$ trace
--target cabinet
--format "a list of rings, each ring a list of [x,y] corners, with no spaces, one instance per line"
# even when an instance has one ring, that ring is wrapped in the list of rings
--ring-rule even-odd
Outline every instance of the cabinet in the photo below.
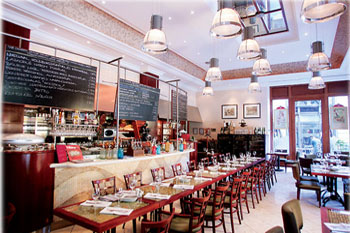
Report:
[[[258,157],[265,157],[265,135],[259,135],[237,134],[239,135],[231,134],[218,134],[218,152],[220,153],[224,153],[231,152],[229,153],[234,154],[237,156],[241,153],[246,153],[247,151],[251,152],[256,151]]]

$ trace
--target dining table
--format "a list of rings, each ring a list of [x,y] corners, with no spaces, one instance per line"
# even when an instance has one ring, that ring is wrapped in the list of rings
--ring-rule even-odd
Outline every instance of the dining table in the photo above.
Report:
[[[138,187],[143,193],[143,197],[133,202],[113,202],[107,207],[86,206],[85,203],[91,203],[87,200],[54,209],[54,214],[59,217],[86,228],[99,233],[116,227],[131,220],[135,223],[137,218],[148,214],[191,194],[224,179],[229,176],[263,162],[265,158],[254,157],[244,160],[231,161],[229,166],[219,166],[215,170],[208,168],[203,172],[195,171],[189,172],[184,176],[179,176],[164,180],[157,188],[156,193],[154,183]],[[117,212],[113,214],[113,210],[127,212],[125,215],[121,212]],[[109,214],[105,214],[106,210],[112,210]],[[136,227],[133,227],[134,233],[136,232]],[[121,213],[121,215],[115,214],[116,213]]]
[[[333,200],[339,201],[344,207],[344,202],[342,198],[339,194],[337,188],[337,178],[342,178],[343,182],[348,179],[350,179],[350,167],[344,166],[328,166],[316,164],[312,164],[311,167],[311,174],[314,176],[322,176],[327,178],[327,187],[324,191],[324,193],[322,196],[322,202],[324,207],[328,201]],[[326,193],[330,193],[330,195],[326,197]]]
[[[338,209],[323,207],[322,206],[320,210],[321,214],[322,233],[341,232],[349,232],[350,230],[350,211]]]

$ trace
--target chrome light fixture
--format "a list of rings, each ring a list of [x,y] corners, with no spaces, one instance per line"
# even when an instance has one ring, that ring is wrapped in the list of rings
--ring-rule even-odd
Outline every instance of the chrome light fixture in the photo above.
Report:
[[[346,9],[346,5],[341,1],[337,0],[304,0],[302,5],[301,14],[301,19],[306,23],[316,23],[325,22],[339,16],[344,13]]]
[[[209,81],[205,81],[205,87],[203,89],[202,95],[205,96],[212,96],[214,95],[213,88],[211,86],[211,82]]]
[[[210,67],[207,72],[205,79],[205,81],[209,81],[211,82],[215,81],[222,80],[222,76],[221,71],[219,67],[219,60],[216,58],[211,58],[210,61]]]
[[[167,51],[168,47],[166,42],[166,38],[165,34],[162,30],[162,16],[158,15],[152,15],[151,20],[151,26],[144,39],[142,47],[142,50],[152,53],[157,54],[164,53]]]
[[[250,93],[254,93],[261,92],[261,88],[259,83],[258,82],[258,77],[256,75],[252,75],[250,84],[249,84],[248,88],[248,92]]]
[[[244,30],[241,44],[240,45],[237,55],[237,58],[241,60],[250,60],[259,58],[259,57],[261,54],[259,45],[254,39],[254,28],[252,27],[246,27]]]
[[[260,60],[259,58],[255,63],[254,62],[252,74],[255,75],[260,75],[258,76],[267,75],[271,73],[273,73],[272,72],[269,61],[265,58],[267,58],[267,53],[266,49],[261,48],[260,50],[261,52]]]
[[[240,35],[242,31],[242,26],[240,20],[240,16],[237,11],[233,9],[233,4],[232,0],[219,0],[218,2],[219,8],[213,19],[212,24],[210,31],[211,35],[220,38],[231,38]]]
[[[308,64],[307,69],[310,71],[316,71],[325,70],[330,68],[330,65],[329,60],[327,56],[323,51],[323,45],[321,41],[316,41],[312,43],[312,54],[309,58],[308,60]]]
[[[313,75],[309,83],[308,88],[309,89],[320,89],[325,88],[325,84],[323,78],[321,76],[319,71],[315,72],[313,72]]]

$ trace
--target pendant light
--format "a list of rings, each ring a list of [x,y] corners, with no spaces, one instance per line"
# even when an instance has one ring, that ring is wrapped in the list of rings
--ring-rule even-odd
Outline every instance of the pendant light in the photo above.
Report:
[[[203,89],[202,95],[205,96],[212,96],[214,95],[213,88],[211,86],[211,82],[209,81],[205,81],[205,87]]]
[[[330,65],[329,60],[327,56],[323,51],[323,45],[321,41],[316,41],[312,43],[312,54],[309,58],[308,60],[308,64],[307,69],[310,71],[316,71],[325,70],[330,68]]]
[[[316,23],[325,22],[341,15],[345,12],[346,8],[346,6],[342,1],[338,0],[304,0],[302,5],[301,14],[301,19],[306,23]]]
[[[241,60],[250,60],[259,58],[259,57],[261,54],[259,45],[254,39],[254,28],[250,26],[251,27],[246,27],[243,32],[242,42],[241,43],[237,54],[237,58]]]
[[[313,72],[313,75],[309,83],[308,88],[309,89],[320,89],[325,88],[325,84],[323,78],[321,76],[319,71],[315,72]]]
[[[260,75],[258,76],[267,75],[271,73],[273,73],[272,72],[269,61],[265,58],[267,58],[267,53],[266,49],[261,48],[260,51],[261,51],[261,55],[259,59],[254,63],[253,68],[252,74],[255,75]]]
[[[209,81],[211,82],[215,81],[222,80],[222,76],[221,71],[219,67],[219,59],[215,58],[211,58],[210,61],[210,67],[207,72],[205,79],[205,81]]]
[[[214,17],[210,31],[211,35],[216,37],[219,38],[231,38],[240,35],[242,31],[242,27],[240,19],[240,16],[237,11],[233,9],[233,1],[231,0],[219,0],[218,3],[218,10]]]
[[[259,83],[258,82],[258,77],[256,75],[252,75],[251,77],[251,81],[248,87],[248,92],[250,93],[254,93],[261,92],[261,88]]]
[[[151,19],[151,23],[150,29],[147,33],[145,37],[143,42],[142,49],[147,52],[158,54],[166,52],[168,47],[166,42],[166,38],[165,34],[162,30],[162,16],[158,15],[152,15]]]

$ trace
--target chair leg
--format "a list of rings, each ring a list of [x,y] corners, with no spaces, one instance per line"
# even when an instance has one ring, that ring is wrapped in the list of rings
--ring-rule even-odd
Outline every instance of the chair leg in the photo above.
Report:
[[[222,217],[222,221],[224,232],[225,233],[226,233],[226,231],[225,220],[223,211],[222,210],[221,219]],[[215,224],[214,226],[215,229]],[[215,221],[213,222],[215,223]],[[232,225],[233,227],[233,224]]]
[[[254,197],[253,193],[253,189],[252,188],[251,193],[252,201],[253,209],[255,209]]]
[[[241,224],[241,220],[240,213],[238,212],[240,212],[238,204],[237,204],[235,208],[236,208],[237,215],[239,222],[239,224]]]
[[[212,223],[212,232],[215,233],[216,233],[215,221],[213,218]]]
[[[230,217],[231,225],[232,233],[234,233],[234,228],[233,213],[233,209],[231,204],[230,209]]]
[[[300,188],[297,188],[297,199],[300,200]]]
[[[257,201],[258,205],[259,203],[258,192],[256,188],[255,190],[255,194]],[[260,195],[260,197],[261,197],[261,196]]]
[[[250,213],[248,203],[247,197],[246,195],[245,200],[246,206],[248,213]]]
[[[239,204],[241,215],[241,220],[243,220],[243,215],[242,206],[242,202],[241,204],[242,200],[240,197]]]

